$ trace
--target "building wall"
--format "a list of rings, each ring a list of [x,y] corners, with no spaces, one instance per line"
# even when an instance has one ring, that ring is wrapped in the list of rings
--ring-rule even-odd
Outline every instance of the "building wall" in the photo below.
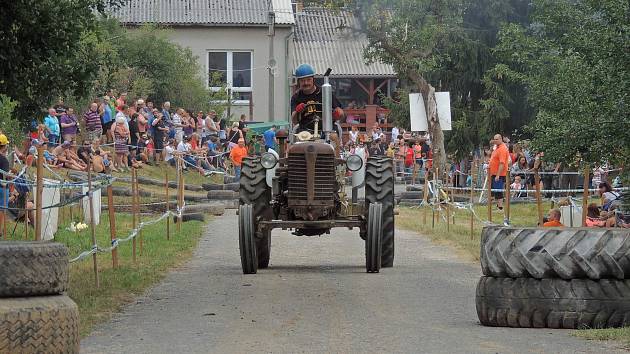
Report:
[[[169,32],[170,39],[182,46],[189,47],[198,58],[202,68],[204,77],[208,77],[208,50],[241,50],[253,52],[253,69],[252,79],[253,101],[253,120],[260,121],[269,121],[268,101],[269,77],[267,67],[269,56],[269,45],[268,31],[266,27],[174,27]],[[289,74],[292,70],[291,61],[290,44],[288,48],[286,38],[292,33],[290,28],[282,27],[276,29],[274,43],[274,51],[277,68],[274,83],[275,93],[274,106],[275,120],[288,120],[289,90]],[[236,118],[241,114],[249,115],[249,105],[243,105],[238,107],[233,107],[232,111]],[[292,43],[289,39],[288,43]]]

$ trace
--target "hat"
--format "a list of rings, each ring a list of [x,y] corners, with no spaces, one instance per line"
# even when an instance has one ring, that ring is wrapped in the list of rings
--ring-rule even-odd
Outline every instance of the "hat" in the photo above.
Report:
[[[9,141],[5,134],[0,134],[0,146],[8,145],[9,143]]]
[[[239,123],[238,122],[234,122],[232,125],[232,127],[238,127],[239,125]]]
[[[137,102],[138,105],[144,104],[145,103],[143,99],[138,99]]]

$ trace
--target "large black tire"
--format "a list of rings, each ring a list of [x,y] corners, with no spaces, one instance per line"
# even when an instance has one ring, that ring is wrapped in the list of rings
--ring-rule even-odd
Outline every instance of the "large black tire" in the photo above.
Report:
[[[19,297],[41,295],[51,295],[60,294],[67,290],[69,269],[68,256],[68,249],[63,244],[47,242],[29,242],[7,241],[0,243],[0,297]]]
[[[250,158],[248,157],[243,159],[240,182],[239,195],[239,202],[241,205],[246,204],[251,204],[253,209],[254,223],[254,230],[257,230],[258,222],[262,220],[268,221],[272,219],[272,208],[270,207],[271,195],[271,190],[266,183],[266,171],[260,162],[260,158]],[[256,246],[258,258],[258,268],[263,269],[268,267],[270,259],[271,241],[271,231],[269,230],[262,233],[256,234]]]
[[[511,327],[560,328],[572,329],[583,328],[601,328],[630,326],[630,280],[613,280],[607,279],[596,281],[584,279],[565,280],[561,279],[507,278],[481,277],[476,290],[476,305],[478,317],[482,325],[488,326]]]
[[[64,295],[44,296],[0,299],[0,353],[79,353],[80,338],[79,333],[79,315],[77,305],[68,297]]]
[[[382,203],[382,250],[381,263],[382,267],[392,267],[394,260],[394,209],[395,205],[394,194],[394,171],[392,159],[380,157],[369,157],[366,165],[365,194],[365,212],[369,213],[369,207],[371,203]]]
[[[381,267],[382,245],[382,205],[379,203],[372,203],[369,207],[367,223],[368,223],[367,232],[365,243],[366,255],[366,271],[369,273],[378,273]]]
[[[607,278],[626,279],[630,278],[630,230],[626,229],[567,228],[561,229],[539,228],[522,228],[489,226],[482,229],[481,262],[483,274],[488,276],[516,278],[520,277],[573,279],[580,278],[587,278],[595,280]]]
[[[239,222],[239,246],[242,268],[244,274],[256,274],[258,267],[256,244],[254,233],[253,214],[252,206],[248,204],[240,205],[238,218]]]

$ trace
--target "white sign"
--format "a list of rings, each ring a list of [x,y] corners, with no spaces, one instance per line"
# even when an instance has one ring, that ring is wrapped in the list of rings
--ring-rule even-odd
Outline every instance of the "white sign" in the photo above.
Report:
[[[92,192],[92,196],[94,216],[94,225],[100,225],[101,201],[101,189],[93,189]],[[91,219],[90,220],[89,197],[87,196],[82,198],[83,214],[84,222],[88,224],[90,223]],[[82,186],[82,192],[87,195],[88,190],[87,186]]]
[[[448,131],[452,130],[451,119],[450,94],[449,92],[436,92],[435,96],[437,107],[437,111],[441,128],[444,131]]]
[[[54,238],[54,234],[57,232],[58,226],[58,207],[50,208],[50,206],[59,204],[60,200],[60,195],[61,189],[53,186],[60,183],[58,180],[43,179],[44,186],[42,193],[42,216],[41,220],[42,226],[42,240],[50,240]],[[34,193],[34,203],[37,203],[36,197],[38,193]],[[40,220],[36,220],[36,222],[40,222]]]
[[[417,132],[420,131],[428,131],[428,124],[427,120],[425,107],[422,95],[421,93],[410,93],[409,96],[410,113],[411,127],[411,131]]]

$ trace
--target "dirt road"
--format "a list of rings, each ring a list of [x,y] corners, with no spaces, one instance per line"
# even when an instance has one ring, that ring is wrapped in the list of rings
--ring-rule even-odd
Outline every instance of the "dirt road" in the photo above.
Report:
[[[412,232],[397,231],[395,268],[383,269],[380,274],[366,274],[364,270],[364,247],[357,231],[337,230],[324,237],[296,237],[282,231],[273,232],[271,267],[254,275],[242,275],[239,259],[236,216],[232,212],[212,222],[192,261],[168,275],[166,279],[108,323],[97,328],[91,336],[82,341],[82,352],[89,353],[418,353],[599,353],[616,351],[614,344],[581,340],[562,330],[490,328],[480,326],[477,321],[474,302],[475,285],[480,273],[480,266],[459,260],[449,248],[433,245],[426,239]]]

